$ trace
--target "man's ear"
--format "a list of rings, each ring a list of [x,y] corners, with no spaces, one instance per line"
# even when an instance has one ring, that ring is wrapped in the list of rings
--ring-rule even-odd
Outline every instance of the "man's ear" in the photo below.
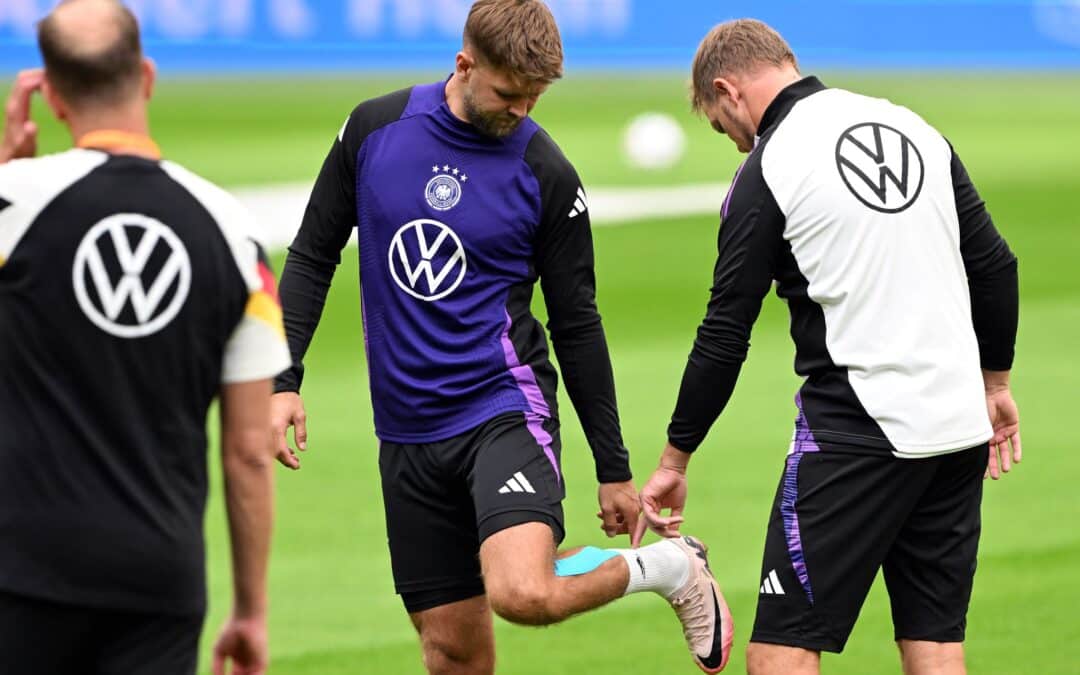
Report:
[[[144,99],[148,101],[152,96],[156,80],[156,64],[151,58],[144,58],[141,65],[142,73],[142,95]]]
[[[476,66],[476,62],[475,58],[465,50],[457,52],[455,63],[455,72],[463,82],[468,82],[470,75]]]
[[[729,78],[718,77],[713,80],[713,86],[717,96],[723,99],[729,99],[732,104],[737,104],[741,98],[741,94],[734,82]]]
[[[66,121],[68,117],[68,110],[67,105],[53,87],[46,76],[42,84],[41,94],[46,104],[56,118],[60,121]]]

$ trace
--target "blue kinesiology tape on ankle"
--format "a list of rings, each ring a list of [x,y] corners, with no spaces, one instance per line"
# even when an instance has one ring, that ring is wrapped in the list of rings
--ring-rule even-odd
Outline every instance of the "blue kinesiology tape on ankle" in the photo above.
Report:
[[[606,561],[619,555],[616,551],[600,549],[596,547],[588,546],[573,555],[557,560],[555,566],[555,572],[558,577],[576,576],[588,573],[596,569]]]

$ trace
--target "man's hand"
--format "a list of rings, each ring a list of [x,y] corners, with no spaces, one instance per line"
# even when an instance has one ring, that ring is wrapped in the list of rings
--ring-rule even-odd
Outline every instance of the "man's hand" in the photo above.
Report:
[[[606,533],[609,538],[624,534],[632,534],[637,528],[640,510],[638,495],[632,481],[615,483],[603,483],[598,486],[598,499],[600,510],[597,515],[602,521],[601,529]]]
[[[687,496],[687,483],[686,472],[691,455],[681,451],[668,444],[663,451],[659,466],[646,483],[641,492],[642,517],[632,537],[632,547],[639,547],[647,527],[662,537],[670,538],[679,536],[679,527],[683,520],[682,514]],[[669,516],[664,516],[660,513],[667,508],[671,509]]]
[[[226,675],[228,661],[232,663],[231,675],[262,675],[267,672],[269,657],[267,624],[265,615],[249,618],[239,618],[234,614],[228,620],[223,628],[213,649],[213,658],[212,671],[214,675]]]
[[[1010,471],[1014,463],[1020,463],[1022,456],[1018,408],[1012,397],[1008,384],[1008,373],[992,373],[984,370],[984,379],[986,383],[986,399],[988,411],[994,435],[989,444],[989,457],[987,470],[984,476],[997,480],[1004,474]]]
[[[0,164],[16,159],[29,158],[36,156],[38,127],[30,118],[31,97],[34,92],[40,90],[44,82],[44,72],[41,68],[21,71],[17,76],[10,92],[5,109],[5,122],[3,138],[0,142]]]
[[[291,469],[296,470],[300,468],[300,460],[295,450],[288,445],[287,434],[288,427],[294,427],[294,438],[297,448],[302,451],[307,450],[307,438],[306,413],[300,395],[294,392],[283,392],[272,395],[271,400],[271,427],[277,460],[282,464]]]

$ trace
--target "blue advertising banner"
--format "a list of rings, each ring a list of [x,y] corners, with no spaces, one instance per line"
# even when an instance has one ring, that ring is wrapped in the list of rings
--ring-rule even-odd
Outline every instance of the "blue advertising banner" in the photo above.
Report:
[[[792,44],[801,61],[813,67],[973,67],[1080,68],[1080,0],[839,0],[831,2],[720,0],[547,0],[561,25],[569,68],[639,69],[643,68],[686,69],[701,37],[715,22],[750,15],[774,25]],[[446,68],[458,46],[470,0],[128,0],[143,26],[146,49],[167,72]],[[40,62],[34,44],[34,23],[55,4],[54,0],[0,0],[0,70],[8,72]]]

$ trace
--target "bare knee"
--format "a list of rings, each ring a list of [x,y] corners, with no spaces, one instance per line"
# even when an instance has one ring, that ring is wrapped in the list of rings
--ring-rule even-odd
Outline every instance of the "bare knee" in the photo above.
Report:
[[[750,675],[817,675],[820,671],[820,656],[818,652],[800,648],[756,642],[750,642],[747,648],[747,670]]]
[[[958,642],[934,642],[919,640],[899,640],[897,643],[900,650],[904,673],[908,675],[963,675],[966,671],[963,644]]]
[[[485,597],[478,596],[472,598],[414,613],[410,617],[420,637],[425,667],[431,675],[491,675],[494,671],[495,655],[494,638],[489,607]]]
[[[570,613],[570,603],[562,592],[554,574],[555,544],[551,527],[545,523],[528,522],[495,532],[481,544],[480,555],[486,593],[493,611],[510,622],[526,625],[548,625],[565,619]]]
[[[521,583],[512,588],[507,587],[492,589],[488,588],[488,597],[494,612],[507,621],[524,625],[548,625],[559,622],[565,618],[554,605],[553,594],[543,583]]]
[[[486,645],[468,641],[460,642],[446,639],[445,635],[421,636],[424,666],[431,675],[488,675],[494,672],[495,657],[494,650]]]

